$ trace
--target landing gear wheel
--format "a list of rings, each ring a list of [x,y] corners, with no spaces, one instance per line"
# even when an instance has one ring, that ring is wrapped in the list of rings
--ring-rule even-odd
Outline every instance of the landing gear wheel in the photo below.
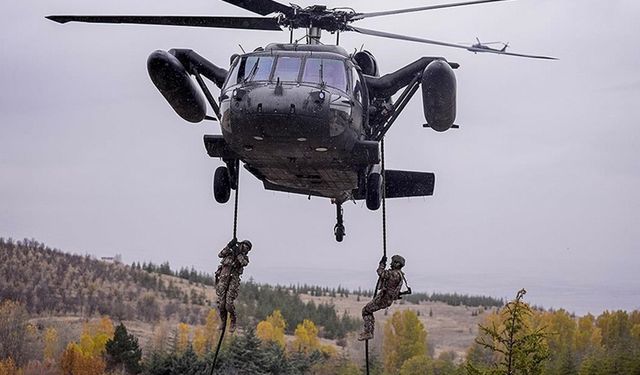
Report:
[[[345,232],[345,228],[343,220],[343,213],[342,204],[340,203],[336,203],[336,219],[337,223],[334,227],[334,234],[337,242],[342,242],[346,233]]]
[[[342,242],[344,238],[345,233],[345,229],[344,225],[340,224],[336,224],[334,228],[334,232],[335,236],[337,242]]]
[[[213,184],[213,192],[215,200],[219,203],[225,203],[229,201],[231,188],[230,181],[230,176],[229,171],[227,167],[222,166],[217,168],[214,175]]]
[[[368,209],[372,210],[376,210],[380,208],[382,199],[382,177],[380,173],[374,173],[369,174],[367,178],[366,197],[366,204]]]

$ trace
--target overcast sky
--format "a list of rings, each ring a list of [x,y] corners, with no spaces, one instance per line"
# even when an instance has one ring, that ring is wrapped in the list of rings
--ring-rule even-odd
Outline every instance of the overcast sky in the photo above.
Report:
[[[521,0],[358,21],[358,26],[456,43],[499,40],[509,42],[512,51],[557,56],[560,61],[545,61],[484,54],[344,33],[340,44],[350,51],[363,46],[376,55],[383,75],[424,56],[443,56],[462,65],[458,72],[458,128],[441,134],[422,127],[421,95],[416,95],[387,136],[387,167],[436,172],[436,188],[434,197],[388,201],[388,235],[390,251],[407,257],[406,275],[414,290],[475,293],[511,298],[520,287],[529,289],[528,300],[547,307],[563,307],[578,313],[640,308],[640,130],[640,35],[637,28],[640,2],[633,0]],[[169,1],[165,0],[109,1],[36,0],[3,2],[0,19],[0,237],[34,238],[66,251],[99,256],[121,254],[125,261],[169,261],[174,267],[191,266],[210,272],[216,268],[216,253],[231,237],[233,206],[216,204],[211,193],[211,176],[221,162],[206,156],[201,135],[221,133],[217,123],[187,124],[174,113],[151,82],[146,71],[146,58],[154,49],[192,48],[218,65],[228,67],[229,55],[274,42],[288,42],[288,33],[147,26],[56,24],[43,18],[51,14],[252,15],[241,9],[217,0]],[[266,191],[247,171],[241,177],[239,237],[251,239],[255,247],[245,276],[272,283],[311,283],[369,288],[375,285],[375,269],[381,254],[381,212],[370,212],[362,202],[345,204],[346,239],[338,245],[332,236],[336,209],[326,200]],[[415,0],[396,2],[327,0],[329,7],[348,5],[365,12],[435,3]],[[325,32],[323,42],[333,43],[334,37]]]

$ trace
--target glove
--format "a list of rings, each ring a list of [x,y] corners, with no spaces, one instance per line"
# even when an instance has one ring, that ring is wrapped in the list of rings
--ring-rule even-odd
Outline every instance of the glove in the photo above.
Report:
[[[412,291],[410,287],[407,287],[407,292],[405,293],[409,295],[412,294]]]
[[[238,244],[236,243],[238,243],[236,238],[233,238],[227,245],[228,248],[232,248]]]
[[[387,257],[386,255],[382,257],[380,261],[380,263],[382,263],[386,265],[387,261]]]

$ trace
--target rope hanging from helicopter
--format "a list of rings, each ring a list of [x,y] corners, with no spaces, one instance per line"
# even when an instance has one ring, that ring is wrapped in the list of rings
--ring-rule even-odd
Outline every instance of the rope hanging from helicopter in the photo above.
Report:
[[[235,188],[234,207],[233,230],[233,239],[237,239],[238,208],[239,204],[239,190],[240,168],[240,163],[239,159],[236,159],[234,164],[235,174]],[[217,360],[226,329],[227,316],[222,320],[226,323],[222,327],[220,332],[220,336],[217,344],[214,356],[209,375],[213,375],[214,373]],[[228,290],[230,284],[226,285],[225,295]]]
[[[385,158],[384,135],[381,140],[381,167],[382,185],[381,189],[382,195],[382,238],[383,258],[386,258],[387,254],[387,241],[386,218],[386,192],[385,169]],[[370,371],[369,366],[369,340],[365,340],[365,352],[366,374],[369,375]],[[373,297],[375,298],[380,285],[380,277],[378,277],[374,291]]]

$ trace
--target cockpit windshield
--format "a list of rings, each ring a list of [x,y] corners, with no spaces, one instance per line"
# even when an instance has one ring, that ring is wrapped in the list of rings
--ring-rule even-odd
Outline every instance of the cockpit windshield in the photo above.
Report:
[[[341,60],[316,58],[308,58],[306,61],[302,79],[303,82],[324,84],[341,90],[346,92],[347,87],[347,83],[345,65]]]
[[[251,56],[243,56],[234,66],[229,74],[226,87],[230,87],[244,82],[265,81],[298,82],[302,72],[301,82],[310,83],[329,86],[346,92],[348,84],[346,66],[342,60],[327,58],[309,57],[304,60],[304,69],[302,57],[281,55],[276,57],[264,55],[255,55]],[[272,68],[275,62],[275,69]]]
[[[301,58],[295,57],[284,56],[280,56],[276,62],[276,66],[273,77],[273,80],[278,80],[287,82],[296,82],[298,78],[299,73],[301,64]]]

